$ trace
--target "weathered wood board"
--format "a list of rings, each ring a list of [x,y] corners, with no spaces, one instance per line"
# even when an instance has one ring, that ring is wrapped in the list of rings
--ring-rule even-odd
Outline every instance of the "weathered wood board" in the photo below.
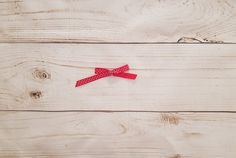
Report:
[[[236,51],[236,0],[230,0],[61,0],[0,0],[0,158],[236,158]],[[138,78],[134,81],[113,77],[107,77],[79,88],[74,87],[77,80],[94,74],[94,67],[116,68],[125,64],[130,64],[130,72],[138,74]]]
[[[111,44],[27,44],[0,44],[0,53],[1,57],[0,62],[0,109],[3,110],[111,110],[164,111],[236,111],[236,54],[235,56],[236,45],[177,45],[173,44],[167,45],[143,44],[145,45],[127,44],[117,45]],[[139,77],[134,81],[114,77],[110,77],[102,79],[79,88],[74,87],[77,80],[94,74],[94,67],[98,66],[108,68],[118,67],[126,63],[130,64],[131,69],[130,72],[137,73]]]
[[[0,41],[3,42],[90,42],[172,42],[208,42],[219,43],[223,42],[230,43],[236,43],[236,0],[143,0],[54,0],[0,0]]]
[[[46,158],[62,157],[71,158],[79,157],[88,158],[154,158],[154,157],[167,158],[235,158],[236,154],[236,142],[235,138],[236,128],[236,115],[229,113],[141,113],[143,112],[133,113],[126,112],[118,113],[96,113],[56,112],[0,112],[0,157],[9,158],[29,157]]]

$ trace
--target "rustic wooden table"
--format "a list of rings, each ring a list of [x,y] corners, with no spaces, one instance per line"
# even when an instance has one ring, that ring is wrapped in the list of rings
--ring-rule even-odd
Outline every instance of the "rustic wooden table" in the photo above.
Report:
[[[104,0],[0,0],[0,149],[0,158],[138,158],[236,158],[236,153],[236,13],[236,0]],[[112,77],[102,79],[79,88],[74,88],[75,80],[92,75],[95,67],[115,68],[124,64],[129,64],[132,72],[138,74],[138,78],[134,81]]]

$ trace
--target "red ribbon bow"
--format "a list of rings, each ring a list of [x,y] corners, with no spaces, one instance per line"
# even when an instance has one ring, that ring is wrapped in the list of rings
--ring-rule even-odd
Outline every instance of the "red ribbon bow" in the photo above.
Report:
[[[129,70],[129,66],[128,65],[124,65],[124,66],[116,68],[112,70],[111,70],[104,68],[95,68],[95,73],[96,75],[91,76],[77,81],[75,87],[78,87],[88,83],[92,82],[101,78],[107,77],[110,76],[115,76],[128,79],[132,79],[132,80],[136,79],[137,75],[136,74],[126,73],[124,72],[128,70]]]

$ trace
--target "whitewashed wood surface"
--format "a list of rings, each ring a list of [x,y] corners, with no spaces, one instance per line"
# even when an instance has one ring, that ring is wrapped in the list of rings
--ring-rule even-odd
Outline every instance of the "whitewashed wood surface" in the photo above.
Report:
[[[75,157],[92,158],[90,157],[107,158],[118,158],[122,157],[127,158],[152,158],[156,157],[165,158],[199,158],[208,157],[227,158],[234,157],[236,153],[235,147],[236,145],[235,135],[236,131],[236,115],[228,113],[141,113],[130,113],[126,112],[118,113],[81,113],[69,112],[65,113],[45,112],[32,113],[26,112],[0,112],[0,122],[1,126],[0,133],[0,157],[8,158],[11,157],[20,157],[24,158],[33,157],[46,157],[50,158],[59,157],[67,157],[71,158]]]
[[[0,158],[172,158],[236,158],[236,153],[236,56],[236,0],[83,0],[0,0]],[[104,78],[79,88],[74,87],[77,80],[94,74],[94,67],[115,68],[124,64],[129,64],[132,73],[138,73],[138,78],[134,81],[113,77]]]
[[[236,29],[236,0],[0,0],[0,41],[5,42],[96,42],[178,42],[198,42],[235,43]]]
[[[0,84],[1,86],[0,109],[5,110],[78,110],[129,110],[162,111],[236,111],[236,55],[234,51],[236,50],[236,45],[178,45],[174,44],[166,45],[146,44],[142,45],[112,44],[24,44],[0,44],[0,51],[1,56],[0,63]],[[74,88],[76,80],[93,75],[94,75],[94,67],[114,68],[127,63],[130,65],[130,72],[139,74],[135,81],[114,77],[105,78],[78,88]]]

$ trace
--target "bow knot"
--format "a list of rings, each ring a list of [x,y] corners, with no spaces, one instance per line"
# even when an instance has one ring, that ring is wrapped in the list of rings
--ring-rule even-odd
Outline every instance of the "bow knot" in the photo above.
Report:
[[[124,66],[116,68],[111,70],[104,68],[95,68],[95,73],[96,75],[79,80],[76,82],[76,87],[78,87],[88,83],[99,79],[102,78],[109,76],[115,76],[128,79],[132,79],[132,80],[136,79],[137,75],[136,74],[126,73],[124,72],[128,70],[129,70],[129,66],[128,65],[124,65]]]

